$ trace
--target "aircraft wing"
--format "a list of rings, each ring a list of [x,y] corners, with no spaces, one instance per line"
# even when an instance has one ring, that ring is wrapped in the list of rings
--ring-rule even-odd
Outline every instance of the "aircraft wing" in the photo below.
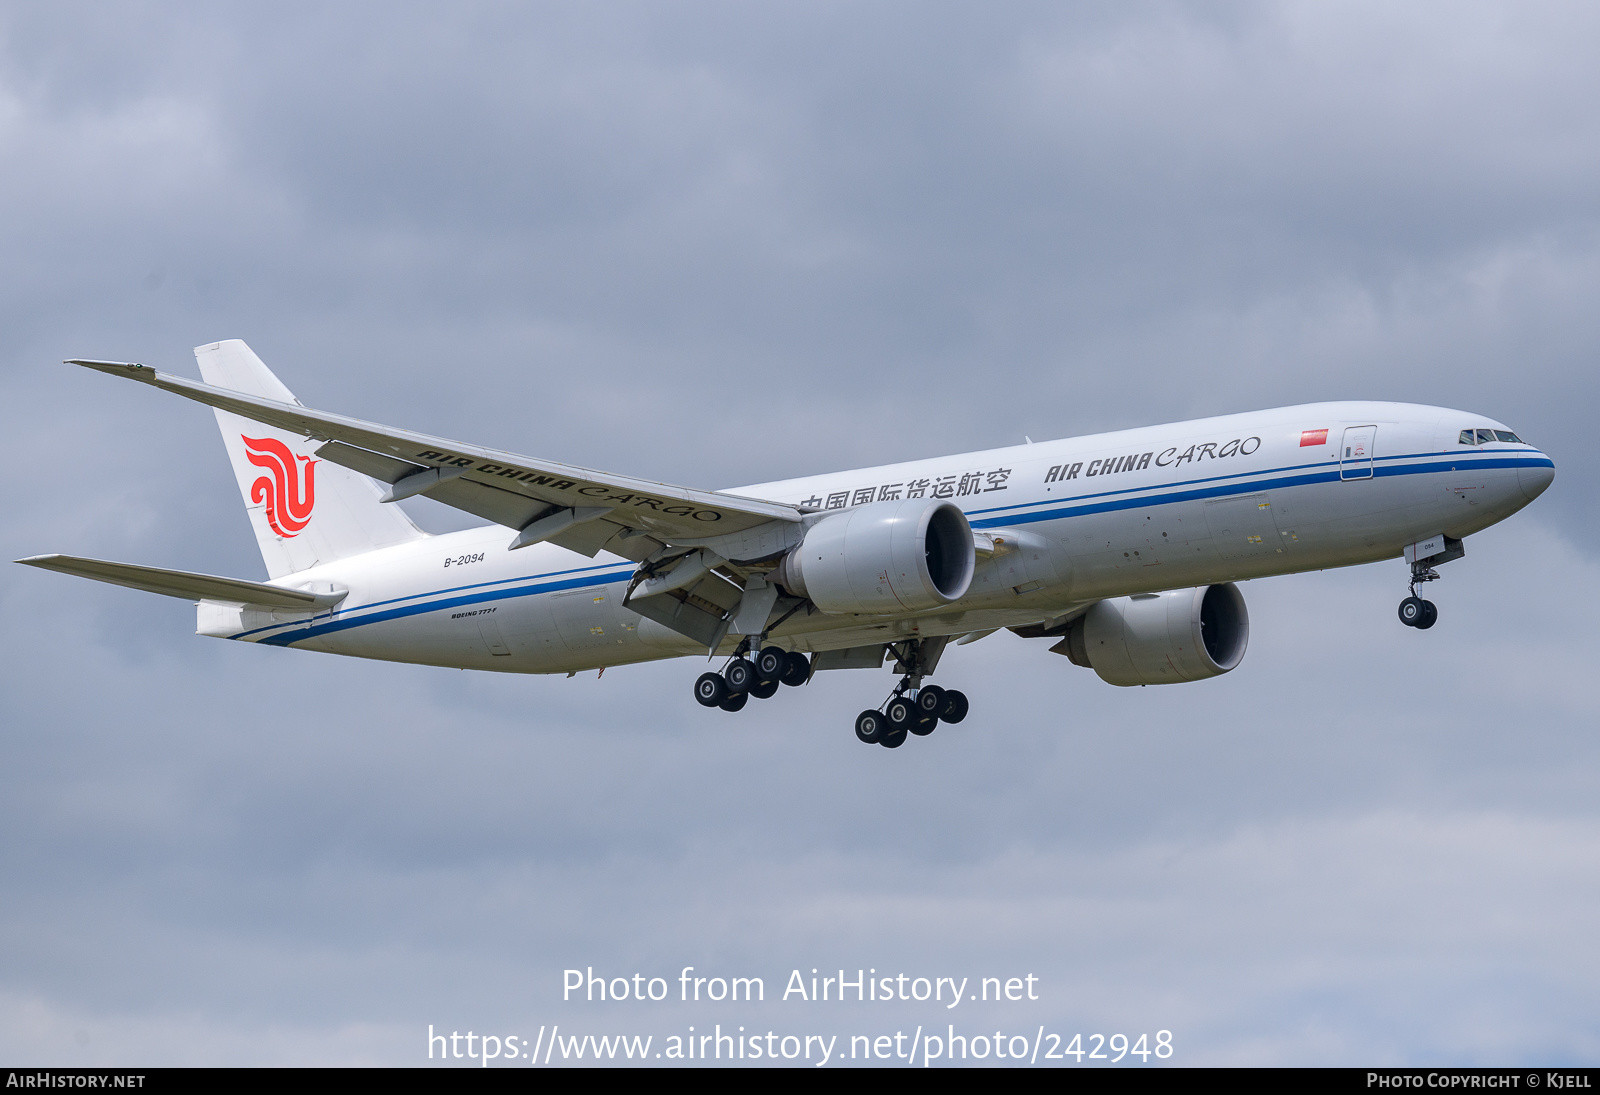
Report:
[[[15,560],[23,564],[186,600],[206,600],[294,611],[308,611],[331,606],[343,599],[345,593],[318,593],[229,578],[79,557],[52,554]]]
[[[764,544],[783,549],[792,542],[787,528],[799,523],[803,510],[789,505],[622,476],[476,446],[250,395],[161,372],[141,364],[75,359],[66,362],[131,379],[271,426],[324,442],[317,455],[391,485],[385,501],[421,494],[519,532],[514,548],[545,540],[593,556],[601,547],[640,560],[663,545],[703,545],[731,535],[742,551],[719,550],[722,557],[758,557]]]

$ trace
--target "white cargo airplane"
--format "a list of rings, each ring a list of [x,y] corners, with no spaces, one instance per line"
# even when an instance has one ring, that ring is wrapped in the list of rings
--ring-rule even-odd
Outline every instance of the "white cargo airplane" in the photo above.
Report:
[[[693,689],[700,704],[732,711],[827,669],[891,665],[902,675],[886,703],[857,717],[856,736],[891,748],[967,714],[965,695],[926,684],[950,642],[968,643],[1000,629],[1058,640],[1049,648],[1119,686],[1188,682],[1232,671],[1245,654],[1249,617],[1234,581],[1404,557],[1411,587],[1399,610],[1402,623],[1426,630],[1438,614],[1416,587],[1437,577],[1434,566],[1463,556],[1463,538],[1516,513],[1553,482],[1553,461],[1498,422],[1458,410],[1369,401],[1312,404],[888,465],[715,492],[679,487],[459,443],[305,408],[241,340],[196,349],[203,384],[131,363],[72,360],[213,406],[270,576],[262,583],[57,555],[19,562],[198,602],[198,634],[384,660],[508,672],[563,673],[707,652],[727,658],[721,672],[701,674]],[[392,501],[421,494],[494,523],[445,536],[422,533]]]

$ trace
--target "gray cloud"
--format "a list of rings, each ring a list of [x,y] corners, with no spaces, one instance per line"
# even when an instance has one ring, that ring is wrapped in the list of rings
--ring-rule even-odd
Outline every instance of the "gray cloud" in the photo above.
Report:
[[[188,606],[15,568],[0,589],[5,651],[0,1044],[14,1061],[415,1061],[427,1023],[532,1034],[542,1022],[610,1023],[613,1012],[561,1006],[555,985],[568,964],[672,974],[685,963],[781,979],[800,966],[1041,974],[1048,995],[1019,1021],[1088,1030],[1172,1028],[1188,1063],[1543,1062],[1593,1058],[1596,821],[1589,607],[1599,592],[1586,414],[1596,401],[1595,16],[1583,6],[1110,9],[813,6],[788,12],[721,6],[265,9],[168,6],[10,11],[0,26],[0,221],[5,434],[16,453],[0,537],[12,557],[57,550],[256,577],[261,570],[207,413],[52,362],[68,356],[128,357],[192,375],[188,346],[242,336],[312,405],[603,467],[711,486],[1295,401],[1361,396],[1457,405],[1507,420],[1556,456],[1557,485],[1527,513],[1475,538],[1441,584],[1442,625],[1423,636],[1393,624],[1400,564],[1250,583],[1254,644],[1237,674],[1182,689],[1113,690],[1035,645],[1003,635],[958,650],[941,673],[975,697],[974,718],[892,754],[855,744],[847,722],[888,687],[879,674],[842,673],[734,718],[692,706],[690,662],[614,669],[603,678],[519,680],[196,641]],[[618,1010],[618,1026],[668,1033],[712,1014]],[[923,1022],[916,1008],[844,1012],[836,1028]],[[745,1018],[797,1027],[822,1023],[790,1003]]]

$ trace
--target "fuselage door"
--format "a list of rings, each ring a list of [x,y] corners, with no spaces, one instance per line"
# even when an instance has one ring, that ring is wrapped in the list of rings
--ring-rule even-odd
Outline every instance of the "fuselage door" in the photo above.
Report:
[[[1343,433],[1342,446],[1340,452],[1340,475],[1343,480],[1373,478],[1373,452],[1375,444],[1376,425],[1346,427]]]
[[[480,609],[477,619],[481,635],[490,654],[494,656],[509,656],[511,652],[506,644],[499,624],[498,613],[501,606],[491,606],[486,610]]]

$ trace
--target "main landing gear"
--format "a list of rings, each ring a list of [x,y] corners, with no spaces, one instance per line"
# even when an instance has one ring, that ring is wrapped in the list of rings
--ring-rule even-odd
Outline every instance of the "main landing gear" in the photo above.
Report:
[[[913,689],[909,675],[902,679],[888,699],[880,708],[863,711],[856,720],[855,731],[857,738],[864,743],[881,745],[893,749],[903,745],[909,735],[925,736],[932,733],[940,721],[952,724],[961,722],[967,716],[969,705],[964,693],[954,690],[947,690],[931,685]]]
[[[855,733],[860,741],[893,749],[903,745],[908,735],[925,736],[933,732],[941,720],[951,724],[960,723],[968,713],[968,700],[962,692],[922,684],[923,678],[933,672],[947,640],[932,640],[908,640],[889,647],[898,667],[904,674],[884,704],[878,709],[863,711],[856,720]]]
[[[969,712],[968,700],[962,692],[922,684],[923,678],[931,673],[947,640],[911,640],[889,645],[897,666],[904,674],[881,708],[861,712],[854,725],[858,740],[897,749],[910,735],[927,736],[941,723],[959,724]],[[705,672],[694,682],[695,699],[703,706],[738,712],[753,698],[766,699],[777,693],[780,684],[799,687],[809,681],[813,667],[806,655],[771,645],[753,653],[760,640],[750,636],[741,642],[721,672]]]
[[[780,684],[795,686],[806,684],[811,674],[810,661],[803,653],[787,652],[776,646],[769,646],[761,650],[752,658],[746,657],[752,644],[747,640],[742,642],[732,658],[721,673],[706,672],[697,679],[694,690],[696,700],[704,707],[718,707],[726,711],[737,711],[743,708],[750,698],[770,699],[778,690]]]
[[[1410,595],[1400,602],[1398,613],[1401,624],[1423,630],[1431,628],[1437,622],[1438,610],[1434,602],[1416,596],[1418,584],[1436,580],[1441,576],[1429,564],[1420,561],[1411,563]]]

